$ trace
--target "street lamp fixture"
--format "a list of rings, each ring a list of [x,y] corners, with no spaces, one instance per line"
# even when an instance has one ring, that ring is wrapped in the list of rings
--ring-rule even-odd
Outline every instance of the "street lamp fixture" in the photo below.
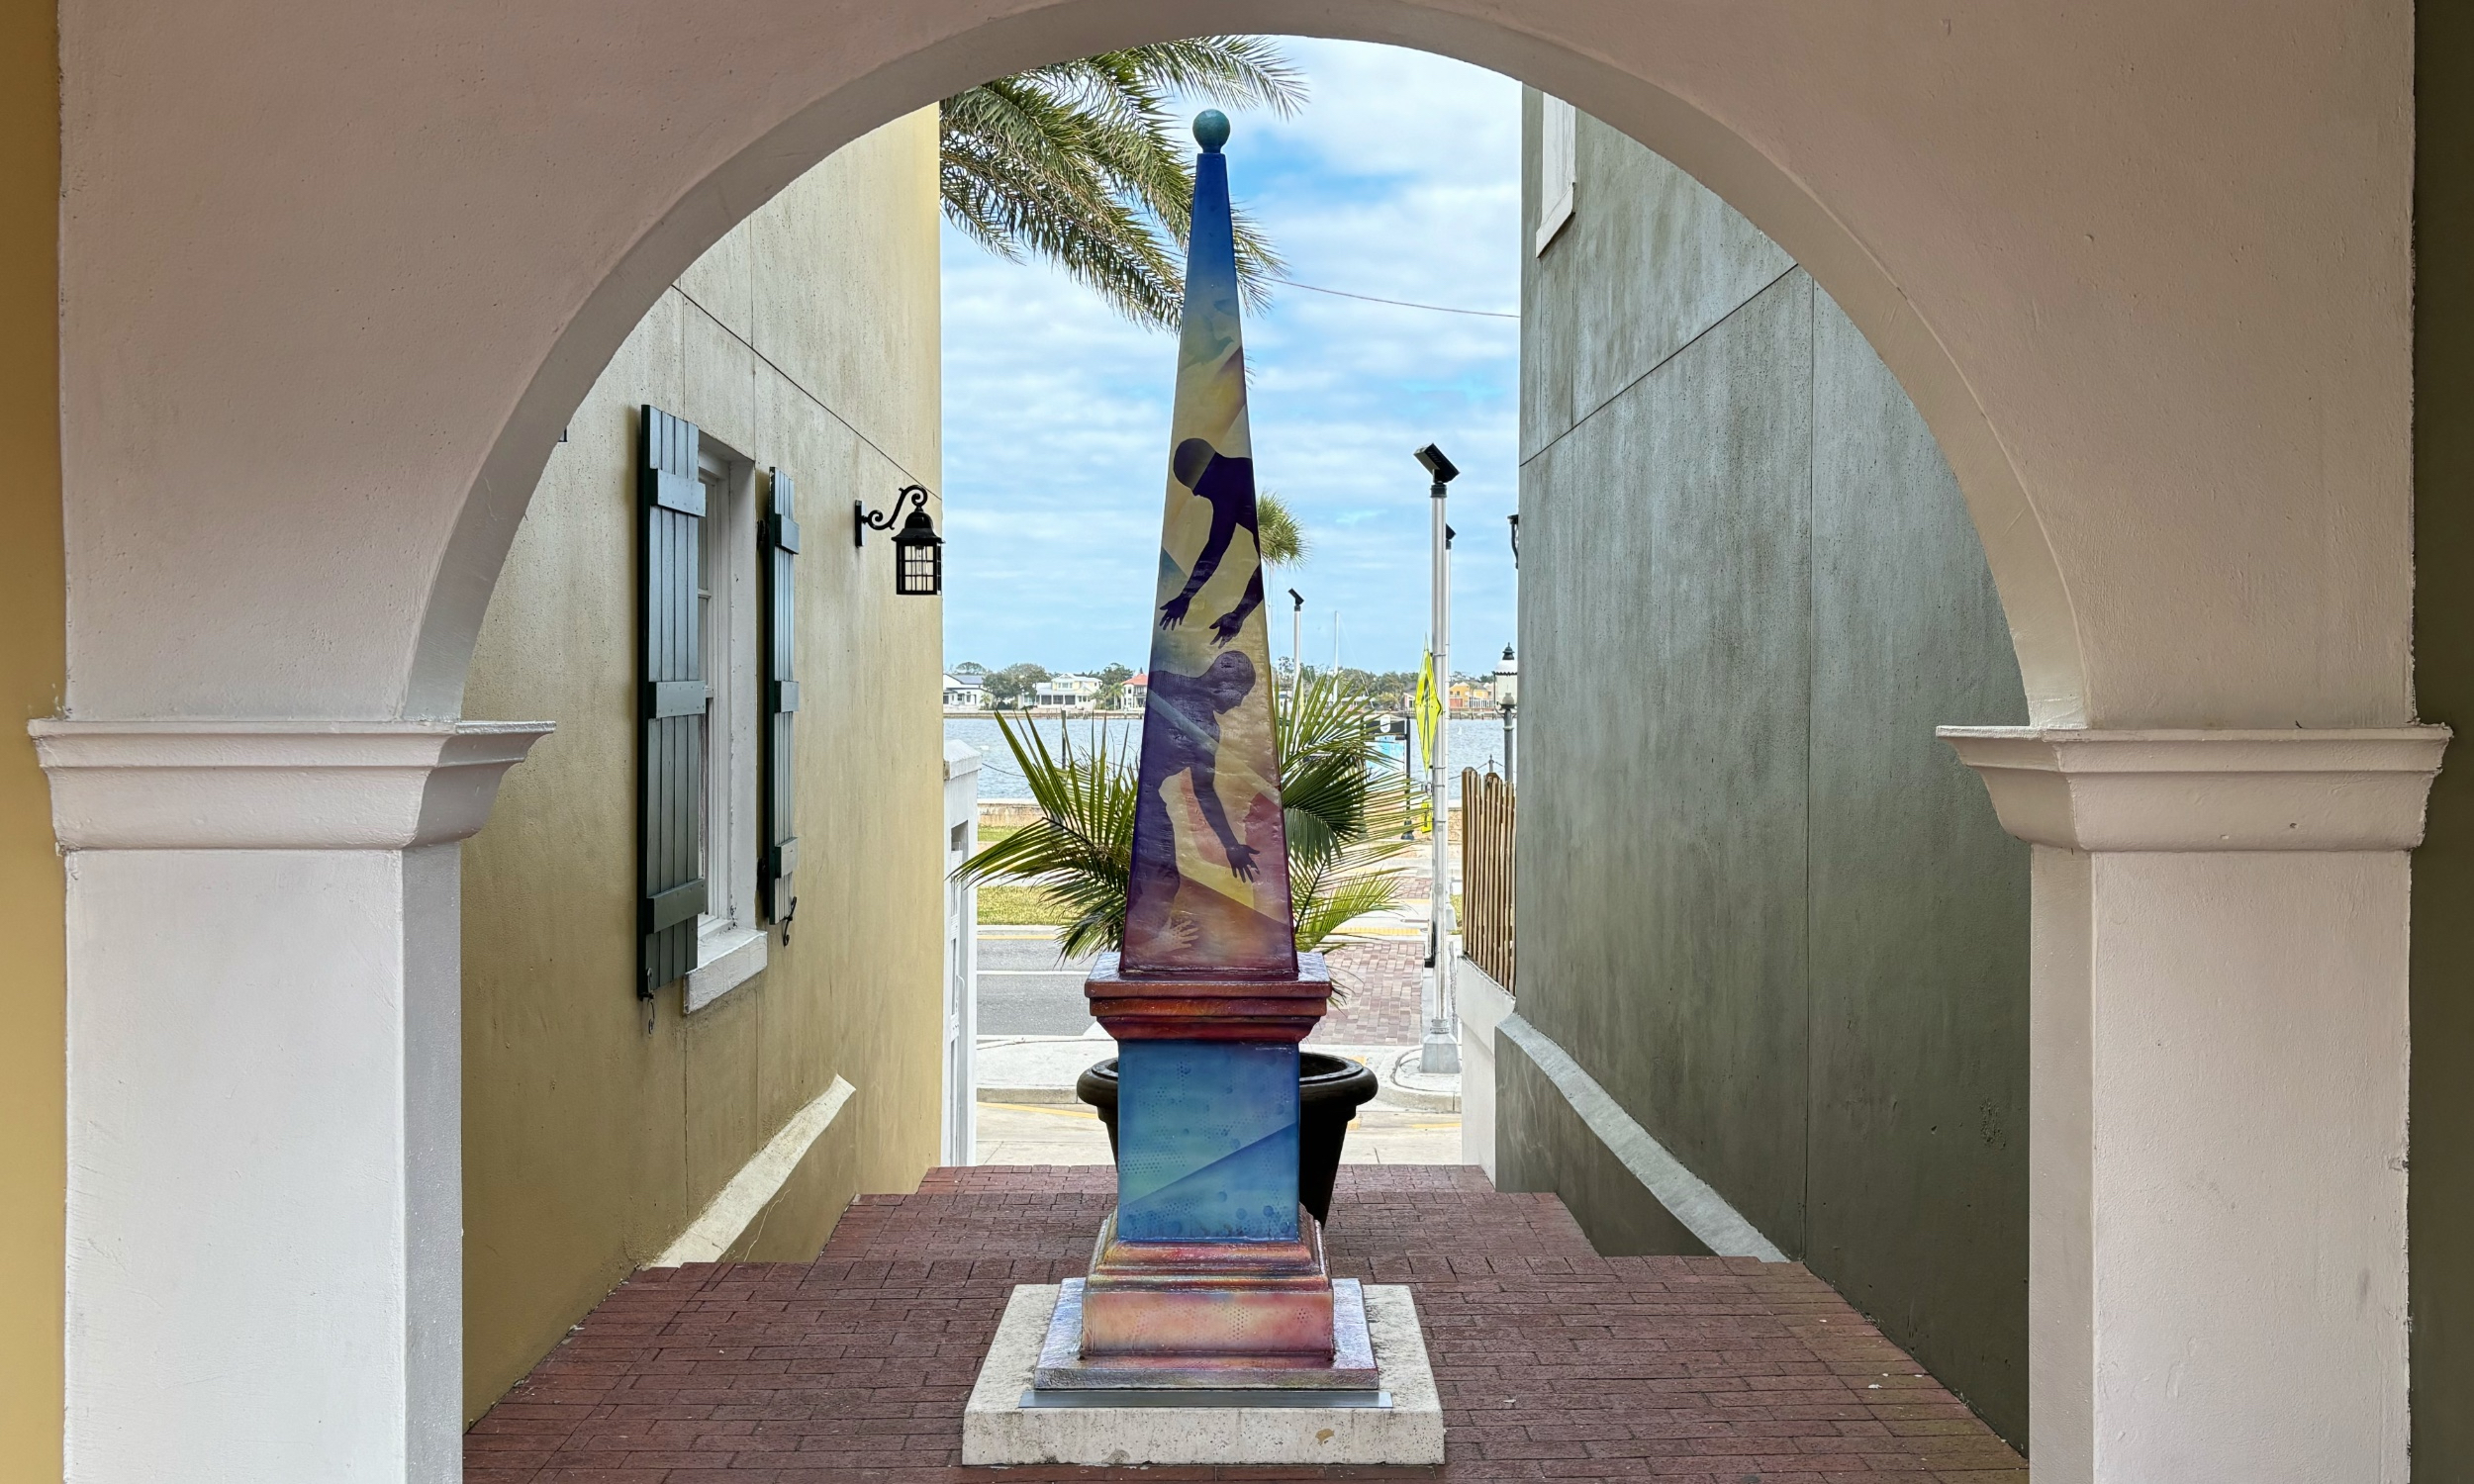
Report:
[[[1506,644],[1493,676],[1494,698],[1500,711],[1503,726],[1504,774],[1507,783],[1513,778],[1514,713],[1518,700],[1518,666],[1512,645]]]
[[[903,596],[936,596],[942,592],[941,551],[943,543],[925,510],[929,492],[915,484],[901,488],[890,510],[868,511],[864,502],[854,502],[854,546],[863,547],[867,531],[892,529],[906,497],[912,509],[893,538],[896,549],[896,594]]]

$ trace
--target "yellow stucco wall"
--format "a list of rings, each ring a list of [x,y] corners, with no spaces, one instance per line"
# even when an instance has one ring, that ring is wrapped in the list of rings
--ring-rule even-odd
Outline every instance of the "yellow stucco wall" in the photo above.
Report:
[[[63,881],[49,821],[48,794],[23,722],[57,711],[64,674],[63,594],[57,408],[56,228],[58,191],[58,102],[54,14],[49,5],[0,7],[0,460],[10,472],[0,488],[0,941],[9,945],[0,983],[8,1033],[0,1036],[0,1269],[11,1276],[0,1287],[0,1480],[30,1483],[60,1478],[65,1067]]]
[[[468,682],[467,714],[559,725],[508,779],[489,826],[464,848],[467,1411],[476,1417],[630,1269],[653,1258],[785,1122],[841,1074],[857,1091],[733,1255],[789,1260],[812,1255],[854,1193],[910,1188],[937,1155],[940,1069],[940,603],[892,595],[890,544],[847,540],[852,499],[882,508],[908,479],[940,486],[936,120],[932,109],[890,124],[830,158],[722,240],[658,303],[607,368],[551,458],[494,596]],[[789,947],[775,935],[764,974],[684,1020],[679,986],[664,991],[649,1036],[635,995],[635,445],[637,409],[645,401],[684,417],[754,463],[796,475],[806,549],[797,559],[799,909]]]

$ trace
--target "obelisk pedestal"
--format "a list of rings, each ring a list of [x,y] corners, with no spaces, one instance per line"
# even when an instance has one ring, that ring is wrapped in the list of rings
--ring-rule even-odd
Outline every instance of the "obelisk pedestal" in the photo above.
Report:
[[[1378,1383],[1356,1285],[1336,1289],[1324,1260],[1319,1227],[1297,1202],[1297,1049],[1327,1006],[1331,980],[1320,955],[1304,954],[1287,978],[1187,975],[1128,977],[1117,955],[1104,956],[1085,986],[1094,1015],[1119,1044],[1119,1207],[1101,1228],[1088,1277],[1068,1287],[1037,1373],[1039,1387],[1209,1386],[1364,1390]]]
[[[1240,299],[1221,114],[1201,114],[1161,544],[1121,953],[1104,957],[1085,986],[1094,1016],[1118,1042],[1117,1207],[1098,1233],[1090,1271],[1045,1299],[1017,1289],[965,1417],[965,1462],[1442,1462],[1441,1417],[1408,1293],[1331,1279],[1316,1223],[1298,1204],[1299,1044],[1323,1015],[1332,987],[1320,956],[1296,952],[1239,314]]]

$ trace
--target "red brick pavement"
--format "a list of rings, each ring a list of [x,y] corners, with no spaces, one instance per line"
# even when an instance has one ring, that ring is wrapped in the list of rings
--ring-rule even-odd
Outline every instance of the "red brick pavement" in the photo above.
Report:
[[[1381,1046],[1415,1046],[1423,1035],[1420,1003],[1425,949],[1423,939],[1382,939],[1344,945],[1329,952],[1328,961],[1339,994],[1307,1039],[1309,1045]]]
[[[966,1469],[959,1466],[960,1411],[1011,1286],[1079,1274],[1112,1186],[1106,1167],[935,1170],[914,1195],[860,1197],[814,1264],[713,1264],[642,1271],[617,1291],[467,1435],[465,1484],[842,1484],[846,1481],[1412,1477],[1464,1480],[1662,1479],[1704,1484],[2027,1484],[2021,1459],[1801,1265],[1722,1258],[1597,1257],[1555,1197],[1495,1193],[1479,1171],[1439,1166],[1344,1166],[1328,1242],[1336,1273],[1413,1287],[1446,1410],[1448,1465],[1432,1469]]]

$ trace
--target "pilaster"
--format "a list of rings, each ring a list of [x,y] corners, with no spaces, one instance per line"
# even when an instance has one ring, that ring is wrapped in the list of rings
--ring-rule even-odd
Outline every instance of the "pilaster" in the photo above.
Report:
[[[482,825],[505,771],[550,728],[530,723],[108,722],[42,720],[30,727],[52,785],[55,830],[67,859],[68,1088],[66,1477],[76,1484],[126,1484],[162,1479],[293,1481],[368,1478],[447,1484],[461,1475],[460,859],[456,843]]]
[[[2405,1480],[2407,1435],[2406,1147],[2408,851],[2421,840],[2423,800],[2450,734],[2442,727],[2369,730],[2105,731],[1945,727],[1942,734],[1984,779],[2005,828],[2035,845],[2031,1098],[2031,1453],[2040,1477],[2073,1482]]]

